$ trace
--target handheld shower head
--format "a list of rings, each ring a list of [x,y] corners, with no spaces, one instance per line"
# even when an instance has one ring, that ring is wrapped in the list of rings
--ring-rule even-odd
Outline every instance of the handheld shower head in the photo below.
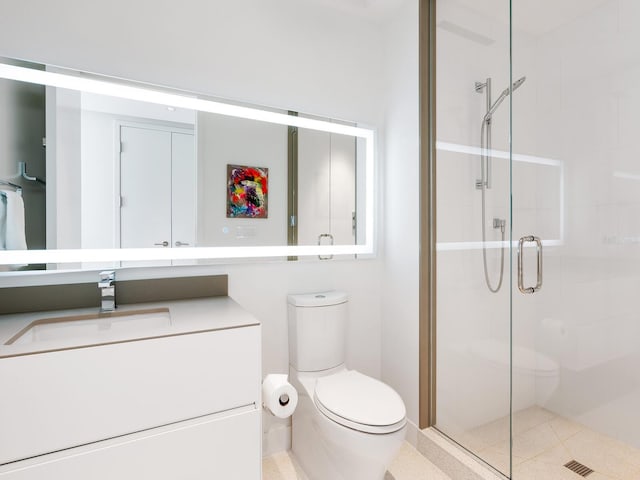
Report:
[[[523,76],[515,81],[512,85],[512,91],[514,91],[518,88],[525,82],[526,78],[526,76]]]
[[[508,95],[509,97],[510,92],[514,91],[522,85],[526,79],[526,75],[514,81],[510,88],[506,88],[500,95],[487,112],[484,117],[485,122],[491,119],[493,114],[504,100]]]

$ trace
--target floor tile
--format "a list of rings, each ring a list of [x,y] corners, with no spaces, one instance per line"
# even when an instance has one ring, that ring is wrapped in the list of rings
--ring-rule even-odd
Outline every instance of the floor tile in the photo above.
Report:
[[[467,442],[474,450],[478,450],[504,442],[509,440],[510,432],[510,421],[508,416],[499,419],[473,429],[467,432],[462,438],[462,443]]]
[[[513,437],[513,447],[512,451],[514,456],[525,459],[532,459],[545,451],[550,449],[560,444],[560,440],[548,423],[544,423]],[[496,446],[496,449],[504,453],[509,453],[509,440]]]
[[[414,448],[406,442],[402,446],[400,451],[391,466],[385,480],[453,480],[445,474],[423,456]],[[292,457],[290,452],[281,452],[263,459],[263,480],[308,480],[295,461]]]
[[[552,465],[540,462],[536,460],[530,460],[514,468],[513,480],[578,480],[583,478],[565,467],[561,465]]]
[[[626,451],[622,449],[620,443],[608,437],[586,429],[584,429],[563,442],[564,445],[571,454],[575,460],[583,464],[599,473],[627,480],[640,480],[640,467],[632,462]]]
[[[578,423],[572,421],[564,418],[564,417],[557,416],[549,422],[552,428],[556,434],[561,440],[565,440],[579,432],[584,427]]]
[[[557,416],[551,412],[538,406],[534,406],[514,413],[513,418],[513,426],[514,434],[518,435],[537,426],[557,418]]]
[[[262,468],[263,480],[308,480],[306,476],[294,462],[289,452],[280,452],[263,459]]]
[[[534,479],[555,480],[570,479],[577,480],[583,478],[563,466],[571,460],[575,460],[594,470],[587,480],[640,480],[640,450],[610,437],[597,433],[578,423],[565,418],[539,407],[532,407],[520,412],[516,412],[513,417],[515,435],[513,441],[513,480],[525,480]],[[507,474],[509,467],[509,454],[510,444],[508,437],[504,438],[505,430],[509,416],[476,428],[468,433],[475,435],[476,444],[481,446],[474,452],[499,471]],[[498,443],[486,446],[491,442],[502,437]]]

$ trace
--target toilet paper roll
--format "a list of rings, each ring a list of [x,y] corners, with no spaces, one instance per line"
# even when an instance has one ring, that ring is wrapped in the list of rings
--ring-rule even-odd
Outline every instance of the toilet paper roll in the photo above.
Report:
[[[292,415],[297,405],[298,395],[294,387],[288,382],[288,378],[286,374],[268,374],[262,384],[262,395],[264,407],[274,415],[279,418],[286,418]]]

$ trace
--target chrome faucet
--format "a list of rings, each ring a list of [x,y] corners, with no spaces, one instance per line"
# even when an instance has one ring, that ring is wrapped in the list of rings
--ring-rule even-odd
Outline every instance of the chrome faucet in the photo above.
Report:
[[[101,303],[100,312],[109,312],[114,311],[116,307],[115,294],[115,271],[104,271],[100,273],[100,281],[97,283],[101,293]]]

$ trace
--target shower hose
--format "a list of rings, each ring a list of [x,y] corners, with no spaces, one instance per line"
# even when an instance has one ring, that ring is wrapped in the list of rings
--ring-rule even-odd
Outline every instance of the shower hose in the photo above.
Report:
[[[482,218],[482,250],[484,273],[485,281],[488,288],[492,293],[497,293],[500,289],[503,281],[504,265],[505,220],[500,220],[501,237],[500,272],[498,282],[495,289],[491,284],[488,272],[487,261],[486,222],[486,197],[487,177],[485,167],[489,159],[490,153],[485,145],[485,137],[487,121],[483,119],[481,130],[481,176]]]

